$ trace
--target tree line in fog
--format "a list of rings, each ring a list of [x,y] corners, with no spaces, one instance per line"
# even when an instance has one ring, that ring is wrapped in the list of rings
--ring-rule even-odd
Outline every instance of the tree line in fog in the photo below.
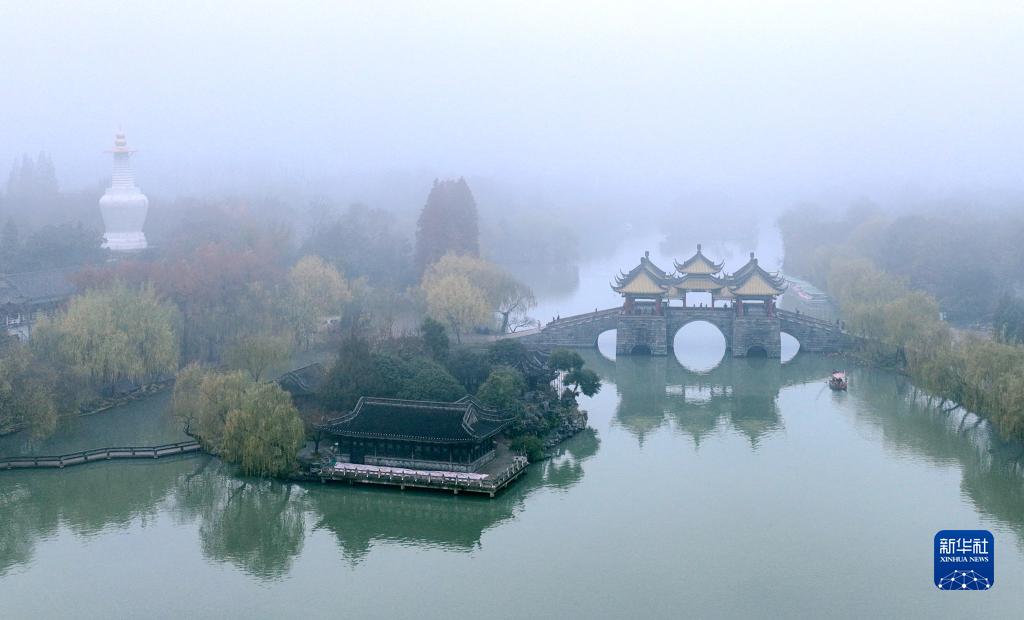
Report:
[[[1015,237],[1024,230],[1024,216],[961,213],[957,215],[916,214],[893,218],[871,210],[854,209],[836,220],[810,207],[787,212],[779,221],[785,244],[787,272],[810,279],[830,292],[849,330],[859,338],[859,352],[870,362],[908,374],[918,386],[936,396],[946,408],[959,405],[991,420],[1004,436],[1024,440],[1024,347],[1020,343],[1021,300],[1016,296],[1024,276],[1024,250]],[[948,318],[981,330],[956,328]]]

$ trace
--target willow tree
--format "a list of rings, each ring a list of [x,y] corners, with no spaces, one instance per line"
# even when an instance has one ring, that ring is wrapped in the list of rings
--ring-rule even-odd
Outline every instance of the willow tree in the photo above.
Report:
[[[119,283],[105,289],[93,289],[72,299],[66,312],[51,322],[43,322],[38,327],[40,345],[46,355],[55,357],[55,361],[75,368],[86,376],[93,387],[108,388],[122,380],[136,382],[147,381],[172,374],[176,371],[179,359],[178,314],[175,308],[158,297],[152,287],[148,285],[136,290]]]
[[[246,371],[253,381],[260,381],[268,370],[287,362],[291,351],[291,341],[287,336],[283,337],[269,333],[264,333],[241,338],[227,347],[224,353],[224,360],[229,368]]]
[[[0,435],[25,427],[37,438],[49,436],[56,428],[57,410],[53,395],[53,385],[35,366],[26,346],[16,343],[9,347],[0,349]]]
[[[198,365],[189,365],[179,373],[172,401],[172,412],[191,429],[189,433],[199,438],[205,450],[218,455],[230,462],[238,463],[246,474],[281,476],[290,472],[305,438],[303,422],[288,393],[275,383],[257,383],[242,371],[222,372],[201,369]]]
[[[202,407],[201,387],[207,372],[197,363],[193,362],[178,371],[176,376],[170,409],[173,417],[183,425],[183,431],[189,435],[194,435],[193,424],[197,421]]]
[[[491,314],[483,292],[471,283],[464,275],[451,274],[425,282],[423,286],[429,315],[437,320],[447,324],[455,335],[457,342],[461,344],[461,334],[475,326],[488,324]]]
[[[305,256],[291,270],[288,278],[291,297],[289,301],[297,341],[302,345],[308,347],[312,336],[318,328],[321,320],[327,317],[340,317],[343,305],[351,299],[351,292],[347,283],[340,272],[322,259],[316,256]]]
[[[222,454],[225,459],[239,464],[243,472],[250,475],[284,476],[292,470],[297,454],[305,439],[305,430],[298,411],[293,405],[289,394],[274,383],[254,384],[247,390],[243,404],[228,414],[223,435]]]
[[[227,421],[231,412],[245,406],[247,402],[247,394],[253,384],[246,374],[240,371],[228,373],[206,372],[199,384],[198,397],[188,397],[189,401],[198,402],[199,410],[196,416],[196,432],[206,450],[213,453],[221,453],[223,446]],[[195,385],[193,381],[188,389]]]
[[[486,260],[472,256],[450,253],[443,256],[426,271],[423,277],[424,287],[448,275],[458,275],[464,277],[482,292],[489,309],[497,315],[499,332],[504,333],[513,332],[522,327],[531,324],[532,320],[527,313],[536,306],[536,299],[531,289],[498,266]]]

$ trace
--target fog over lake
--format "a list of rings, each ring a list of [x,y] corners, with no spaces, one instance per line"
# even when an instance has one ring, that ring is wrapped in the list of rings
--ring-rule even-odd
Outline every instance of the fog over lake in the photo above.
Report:
[[[6,3],[0,10],[0,77],[6,95],[0,102],[0,165],[41,149],[52,154],[64,190],[96,184],[110,172],[102,152],[119,125],[140,151],[135,163],[145,190],[165,197],[206,192],[270,192],[288,199],[321,195],[376,203],[422,203],[423,184],[436,176],[467,176],[504,189],[518,200],[610,210],[628,203],[657,211],[694,203],[738,203],[747,210],[775,209],[801,200],[873,198],[878,201],[1004,199],[1020,191],[1024,135],[1024,8],[1016,2],[684,3],[494,3],[183,2],[173,3],[82,2]]]
[[[640,617],[1016,617],[1024,597],[1024,1],[481,1],[41,0],[0,5],[0,619],[66,617]],[[992,589],[958,597],[945,589]]]

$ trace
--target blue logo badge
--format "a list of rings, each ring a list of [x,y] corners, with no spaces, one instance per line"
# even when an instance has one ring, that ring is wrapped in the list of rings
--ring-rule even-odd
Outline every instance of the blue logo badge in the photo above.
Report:
[[[984,530],[941,530],[934,536],[934,583],[940,590],[989,590],[994,584],[994,538],[991,532]]]

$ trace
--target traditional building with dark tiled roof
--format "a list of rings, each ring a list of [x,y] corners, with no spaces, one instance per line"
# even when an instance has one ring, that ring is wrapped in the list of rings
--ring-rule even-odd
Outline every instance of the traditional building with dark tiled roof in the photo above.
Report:
[[[475,398],[467,397],[453,403],[362,397],[351,412],[326,422],[320,428],[335,439],[339,461],[361,464],[463,472],[474,472],[495,456],[495,437],[513,421],[511,416],[485,407]]]
[[[77,292],[77,288],[68,278],[69,272],[65,268],[5,275],[0,275],[0,327],[4,328],[7,334],[25,340],[31,335],[32,327],[40,317],[51,316],[66,304],[69,299]]]
[[[300,398],[309,398],[315,396],[327,376],[327,369],[320,363],[315,363],[290,371],[282,375],[277,379],[277,383],[295,399]]]

